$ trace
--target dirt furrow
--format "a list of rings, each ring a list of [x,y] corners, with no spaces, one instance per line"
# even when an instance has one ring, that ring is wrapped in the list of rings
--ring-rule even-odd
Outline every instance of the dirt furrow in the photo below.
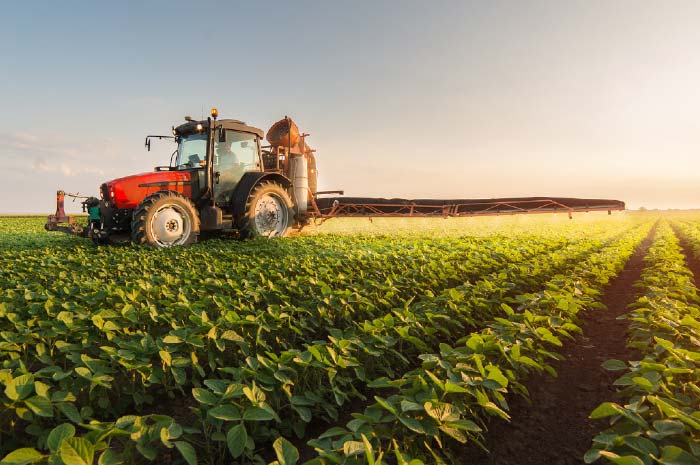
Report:
[[[565,358],[552,364],[558,373],[556,378],[546,375],[535,376],[525,383],[531,395],[529,401],[520,397],[510,400],[512,421],[493,420],[488,428],[486,446],[491,451],[488,455],[474,447],[466,451],[464,463],[472,465],[580,465],[584,463],[582,457],[591,445],[592,437],[603,429],[607,424],[588,419],[590,412],[602,402],[615,399],[615,390],[612,383],[618,376],[601,368],[601,363],[612,358],[624,360],[635,359],[635,353],[626,347],[628,321],[617,318],[627,312],[627,306],[633,302],[637,293],[632,284],[640,279],[644,258],[651,243],[655,227],[628,261],[623,270],[605,289],[602,300],[608,310],[591,310],[582,315],[583,334],[566,344],[562,352]]]

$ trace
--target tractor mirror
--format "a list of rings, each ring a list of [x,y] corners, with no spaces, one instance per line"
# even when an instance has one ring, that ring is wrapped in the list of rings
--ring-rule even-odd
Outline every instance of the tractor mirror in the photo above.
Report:
[[[221,144],[222,143],[226,142],[226,130],[222,128],[219,131],[219,136],[218,140]]]
[[[145,146],[149,152],[151,149],[151,140],[147,137],[145,142]]]

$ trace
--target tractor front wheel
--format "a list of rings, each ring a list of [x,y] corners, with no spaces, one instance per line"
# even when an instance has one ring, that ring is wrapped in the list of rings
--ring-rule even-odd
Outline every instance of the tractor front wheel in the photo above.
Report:
[[[133,243],[144,244],[159,248],[192,244],[196,242],[200,229],[199,217],[195,208],[190,200],[175,192],[168,191],[155,193],[145,198],[134,212],[131,225],[131,236]]]
[[[267,237],[278,237],[287,235],[293,220],[294,213],[292,200],[287,190],[279,184],[270,181],[258,184],[249,195],[246,202],[244,216],[238,220],[238,228],[242,238]]]

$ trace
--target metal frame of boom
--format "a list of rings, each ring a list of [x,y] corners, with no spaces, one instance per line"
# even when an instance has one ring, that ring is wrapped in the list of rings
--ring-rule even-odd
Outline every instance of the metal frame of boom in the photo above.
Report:
[[[323,220],[338,217],[450,217],[488,216],[526,214],[568,213],[571,219],[573,212],[582,212],[605,211],[609,214],[613,211],[621,211],[625,209],[624,205],[598,205],[570,206],[553,199],[531,200],[515,200],[440,204],[398,203],[344,202],[339,199],[334,201],[331,208],[325,211],[321,211],[316,203],[316,199],[312,197],[313,216]]]

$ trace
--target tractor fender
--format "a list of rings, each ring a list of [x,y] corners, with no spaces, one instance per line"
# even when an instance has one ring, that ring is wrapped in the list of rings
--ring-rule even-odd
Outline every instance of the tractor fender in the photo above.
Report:
[[[240,218],[246,214],[245,209],[247,200],[253,190],[260,182],[267,181],[271,181],[279,184],[288,189],[292,189],[292,181],[284,175],[278,173],[262,172],[246,172],[236,186],[233,192],[231,201],[234,218]]]

